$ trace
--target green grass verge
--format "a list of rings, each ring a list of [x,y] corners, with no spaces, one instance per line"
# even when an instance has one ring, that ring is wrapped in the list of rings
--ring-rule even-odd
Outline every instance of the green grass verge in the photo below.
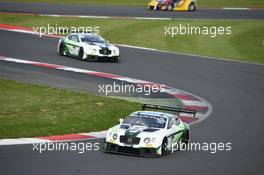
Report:
[[[186,20],[173,20],[169,21],[163,20],[143,20],[121,19],[87,19],[65,18],[30,16],[8,15],[0,15],[0,19],[1,23],[5,23],[30,27],[37,26],[47,26],[48,23],[51,26],[85,26],[100,26],[101,35],[113,43],[126,44],[152,48],[171,51],[208,56],[226,58],[226,59],[239,60],[260,63],[264,63],[264,46],[263,42],[264,38],[262,32],[264,25],[264,20]],[[165,31],[164,26],[180,26],[178,24],[194,26],[232,26],[232,35],[226,35],[214,38],[209,36],[195,35],[183,35],[172,38],[164,34]]]
[[[246,7],[259,8],[263,8],[264,6],[264,1],[262,0],[220,0],[222,1],[216,0],[198,0],[198,7],[201,8],[211,8],[232,7]],[[139,6],[146,7],[148,3],[151,0],[39,0],[36,2],[48,3],[56,3],[77,4],[87,4],[106,5],[118,5],[135,6]],[[0,0],[0,2],[35,2],[37,1],[35,0]]]
[[[138,103],[98,96],[70,91],[23,83],[19,83],[14,81],[0,79],[0,92],[1,90],[0,99],[0,139],[7,138],[26,137],[41,136],[57,134],[75,133],[97,131],[104,130],[118,123],[118,119],[127,115],[132,112],[140,109],[141,105]]]

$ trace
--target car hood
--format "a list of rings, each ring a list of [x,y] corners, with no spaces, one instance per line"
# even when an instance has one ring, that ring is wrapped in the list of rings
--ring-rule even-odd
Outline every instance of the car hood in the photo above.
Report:
[[[122,124],[119,129],[119,132],[117,132],[121,135],[124,135],[130,137],[139,137],[145,135],[152,135],[154,133],[158,133],[156,132],[160,131],[160,129],[152,128],[150,128],[146,126],[139,126],[137,125],[129,126],[129,128],[124,128],[123,129]]]
[[[86,42],[87,45],[91,45],[100,47],[101,48],[106,48],[111,47],[114,45],[107,43],[94,43]]]

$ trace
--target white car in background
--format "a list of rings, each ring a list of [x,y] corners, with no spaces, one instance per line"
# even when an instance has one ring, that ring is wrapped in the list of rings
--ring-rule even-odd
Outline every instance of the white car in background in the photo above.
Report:
[[[70,34],[64,38],[59,40],[58,47],[58,51],[59,55],[64,56],[76,57],[82,60],[93,61],[106,61],[115,62],[115,63],[119,62],[120,56],[119,48],[111,44],[99,35],[90,33],[74,33]]]

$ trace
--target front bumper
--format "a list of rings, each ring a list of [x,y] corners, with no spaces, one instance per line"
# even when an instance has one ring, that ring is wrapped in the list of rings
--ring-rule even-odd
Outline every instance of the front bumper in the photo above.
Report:
[[[119,56],[112,56],[98,55],[87,55],[87,58],[88,60],[97,61],[110,62],[108,61],[113,62],[118,62],[120,58]]]
[[[157,150],[154,148],[137,148],[125,146],[122,146],[115,144],[107,142],[104,143],[104,149],[103,147],[104,152],[110,153],[114,153],[121,154],[130,155],[146,157],[161,157],[159,156],[161,155],[157,154]]]

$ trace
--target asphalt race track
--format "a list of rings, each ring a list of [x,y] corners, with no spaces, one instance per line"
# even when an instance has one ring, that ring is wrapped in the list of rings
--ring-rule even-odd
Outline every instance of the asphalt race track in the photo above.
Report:
[[[147,10],[147,6],[145,7],[137,7],[115,6],[103,6],[95,5],[91,6],[91,5],[87,6],[83,5],[66,5],[62,4],[58,5],[41,3],[0,3],[0,12],[12,12],[46,14],[74,15],[81,15],[104,16],[108,16],[131,17],[147,17],[170,18],[193,18],[216,19],[264,19],[264,10],[258,10],[254,9],[248,10],[232,10],[210,9],[199,9],[195,12],[167,12],[153,11]]]
[[[92,151],[82,154],[64,151],[58,152],[54,151],[46,152],[42,154],[32,151],[32,145],[0,146],[0,167],[2,175],[17,174],[61,174],[66,175],[89,174],[143,174],[161,175],[178,174],[208,175],[215,174],[264,174],[263,162],[264,148],[263,132],[264,76],[264,65],[251,64],[209,59],[170,53],[165,53],[121,47],[122,59],[121,64],[84,62],[78,60],[59,56],[56,52],[58,39],[44,37],[40,38],[32,35],[5,31],[0,31],[0,46],[0,55],[14,58],[45,62],[74,67],[116,74],[164,84],[195,94],[208,101],[213,107],[213,112],[210,117],[197,124],[192,125],[192,142],[232,142],[232,150],[228,152],[223,151],[213,154],[203,151],[178,152],[174,154],[155,159],[109,154],[105,154],[99,151]],[[94,84],[107,82],[108,80],[70,72],[49,69],[0,61],[0,76],[21,81],[30,82],[58,87],[78,90],[88,92],[94,92]],[[0,3],[0,11],[7,9]],[[21,7],[21,11],[26,10],[26,6]],[[102,140],[95,140],[89,142],[102,142]],[[46,12],[53,9],[43,8]],[[263,18],[257,14],[252,16]],[[77,12],[73,9],[72,13]]]
[[[264,170],[262,166],[262,159],[264,142],[262,138],[262,124],[264,120],[262,114],[262,106],[264,102],[263,92],[264,86],[264,72],[263,65],[257,65],[206,59],[180,55],[125,48],[121,48],[122,60],[121,64],[103,63],[91,63],[58,56],[56,52],[57,39],[41,38],[27,34],[1,31],[0,36],[5,42],[0,44],[1,55],[17,58],[33,60],[89,69],[122,75],[166,84],[195,94],[207,100],[212,104],[214,111],[212,115],[202,122],[192,126],[192,142],[232,142],[232,151],[213,154],[206,152],[181,152],[158,159],[151,159],[117,155],[106,154],[96,151],[91,151],[80,155],[74,152],[48,152],[41,154],[32,151],[32,145],[14,146],[0,146],[0,161],[2,174],[46,174],[50,171],[54,174],[107,174],[171,174],[175,172],[193,174],[222,174],[228,172],[228,174],[239,174],[243,173],[252,174],[262,174]],[[70,88],[89,92],[91,87],[89,83],[102,80],[95,80],[91,77],[78,74],[35,67],[13,63],[1,62],[0,67],[1,76],[17,80],[33,82],[66,88]]]

